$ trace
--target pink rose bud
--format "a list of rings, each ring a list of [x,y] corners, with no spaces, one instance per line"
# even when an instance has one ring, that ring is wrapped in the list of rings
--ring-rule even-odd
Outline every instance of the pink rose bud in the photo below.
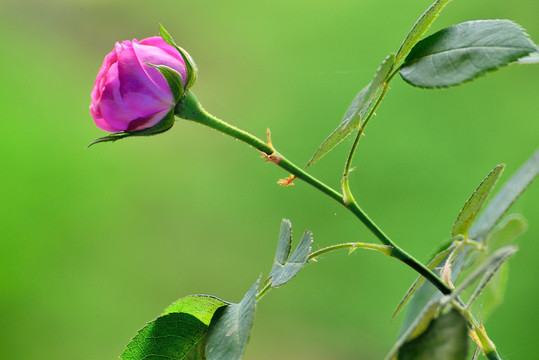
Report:
[[[105,57],[103,64],[98,73],[91,95],[90,112],[98,128],[110,132],[132,132],[151,128],[163,120],[175,105],[175,97],[165,77],[156,66],[165,66],[179,73],[183,82],[184,90],[187,82],[187,69],[182,56],[175,47],[164,41],[162,37],[152,37],[140,41],[134,40],[115,44],[115,49]]]

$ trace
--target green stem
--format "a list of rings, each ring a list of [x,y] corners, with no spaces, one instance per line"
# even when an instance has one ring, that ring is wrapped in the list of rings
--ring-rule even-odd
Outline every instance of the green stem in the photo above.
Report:
[[[466,319],[470,325],[473,329],[477,337],[477,340],[481,343],[480,347],[487,359],[502,360],[501,356],[498,353],[494,344],[490,339],[487,334],[484,326],[480,325],[470,312],[469,309],[463,306],[460,301],[453,301],[452,304]]]
[[[231,136],[248,144],[265,154],[269,160],[332,198],[347,208],[380,240],[382,244],[391,247],[391,256],[396,258],[409,266],[423,276],[435,286],[444,294],[448,294],[452,291],[447,285],[428,268],[396,245],[368,216],[359,206],[355,201],[345,202],[343,195],[310,175],[280,154],[275,151],[271,144],[267,144],[258,138],[221,120],[210,114],[202,107],[193,93],[189,91],[184,101],[180,102],[175,111],[175,115],[181,118],[197,122]]]

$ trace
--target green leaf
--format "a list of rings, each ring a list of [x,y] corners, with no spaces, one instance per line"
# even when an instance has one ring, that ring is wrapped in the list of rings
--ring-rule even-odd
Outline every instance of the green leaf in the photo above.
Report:
[[[414,86],[425,88],[440,88],[458,85],[509,64],[536,51],[536,46],[531,40],[525,31],[517,24],[508,20],[480,20],[466,22],[446,28],[418,42],[410,52],[401,68],[400,73],[404,80]]]
[[[407,35],[400,47],[396,55],[395,64],[399,64],[409,53],[411,49],[415,46],[420,39],[427,31],[443,9],[451,0],[438,0],[430,6],[421,16],[416,22],[410,31]]]
[[[467,321],[459,311],[455,309],[451,309],[448,313],[441,315],[432,321],[424,333],[412,340],[402,345],[399,351],[397,360],[463,360],[467,357],[469,345],[468,334]]]
[[[307,167],[309,167],[319,160],[343,140],[354,130],[360,127],[362,119],[367,115],[369,109],[379,94],[382,87],[391,74],[393,68],[395,57],[392,52],[384,60],[378,69],[372,81],[366,87],[362,89],[354,99],[345,114],[340,124],[325,140],[308,162]]]
[[[292,238],[291,235],[291,225],[289,220],[283,220],[282,222],[277,251],[272,269],[268,278],[271,282],[271,287],[277,287],[283,285],[295,276],[307,262],[311,248],[313,240],[311,232],[305,232],[297,247],[289,259]]]
[[[423,308],[421,310],[405,330],[400,333],[397,340],[385,358],[387,360],[392,360],[397,359],[399,349],[408,341],[413,339],[424,332],[428,327],[432,319],[438,315],[440,308],[439,299],[430,302]]]
[[[166,80],[173,95],[175,105],[183,96],[184,94],[184,85],[182,77],[180,73],[173,69],[167,66],[161,65],[155,65],[150,63],[146,63],[149,65],[154,67],[158,69]]]
[[[140,136],[150,136],[159,134],[169,130],[174,124],[175,119],[174,114],[174,106],[167,115],[158,123],[152,127],[144,130],[127,132],[120,132],[111,134],[97,139],[91,142],[88,146],[88,148],[98,143],[107,142],[113,142],[127,137]]]
[[[240,303],[228,305],[217,310],[215,315],[211,322],[206,343],[206,356],[208,360],[232,360],[241,359],[248,341],[251,327],[252,327],[256,305],[256,295],[260,277],[256,281]]]
[[[481,313],[482,320],[485,321],[493,311],[497,307],[503,302],[505,289],[508,279],[509,267],[507,263],[503,263],[499,270],[495,274],[485,287],[481,293],[480,301],[475,301],[472,306],[474,310],[473,313]],[[527,225],[523,218],[519,215],[512,215],[506,219],[489,234],[486,240],[489,253],[490,253],[506,245],[514,242],[516,238],[526,230]],[[476,262],[481,263],[488,257],[482,253]]]
[[[490,316],[495,309],[503,303],[507,283],[509,274],[509,263],[503,263],[498,271],[494,275],[482,291],[480,296],[480,301],[475,301],[472,305],[472,313],[480,313],[482,322],[485,322]]]
[[[186,90],[190,89],[195,83],[197,79],[198,75],[198,68],[191,56],[182,48],[177,45],[174,41],[172,37],[164,27],[160,23],[160,35],[163,39],[166,42],[170,45],[176,48],[182,57],[185,63],[187,72],[187,83],[185,89]]]
[[[512,204],[529,185],[539,173],[539,149],[534,154],[510,179],[490,202],[477,221],[469,232],[469,237],[473,239],[480,240],[484,239]]]
[[[167,308],[162,315],[142,328],[127,346],[121,357],[122,360],[156,360],[164,358],[174,360],[205,359],[204,352],[206,337],[211,319],[218,308],[228,305],[227,303],[215,297],[207,295],[192,295],[179,300]]]
[[[503,171],[505,165],[501,164],[495,167],[485,178],[467,201],[458,216],[454,224],[451,232],[451,236],[462,235],[466,236],[473,221],[482,207],[497,181]]]
[[[516,238],[526,231],[527,227],[527,224],[525,220],[522,216],[517,214],[509,215],[499,226],[497,226],[494,230],[490,232],[486,240],[486,243],[488,247],[488,251],[491,252],[499,248],[514,242]]]

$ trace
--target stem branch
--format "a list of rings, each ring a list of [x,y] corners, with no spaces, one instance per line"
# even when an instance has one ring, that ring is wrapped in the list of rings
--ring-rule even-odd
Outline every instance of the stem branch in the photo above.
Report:
[[[394,243],[368,216],[359,206],[355,201],[346,201],[342,194],[315,178],[277,152],[271,145],[265,143],[260,139],[215,117],[202,108],[195,95],[189,90],[184,101],[179,103],[175,111],[175,115],[181,118],[197,122],[231,136],[253,147],[267,155],[269,159],[282,168],[329,196],[350,210],[380,241],[384,245],[391,248],[390,255],[406,264],[424,277],[440,290],[445,295],[449,294],[451,290],[444,282],[429,269]]]

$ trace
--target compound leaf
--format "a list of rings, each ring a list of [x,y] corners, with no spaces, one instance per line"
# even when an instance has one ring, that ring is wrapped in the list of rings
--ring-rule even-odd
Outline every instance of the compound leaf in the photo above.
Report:
[[[277,287],[283,285],[295,276],[307,262],[311,248],[313,240],[311,232],[305,232],[297,247],[289,259],[292,238],[291,235],[291,226],[290,221],[285,219],[282,222],[277,251],[272,269],[268,278],[270,279],[272,287]]]

